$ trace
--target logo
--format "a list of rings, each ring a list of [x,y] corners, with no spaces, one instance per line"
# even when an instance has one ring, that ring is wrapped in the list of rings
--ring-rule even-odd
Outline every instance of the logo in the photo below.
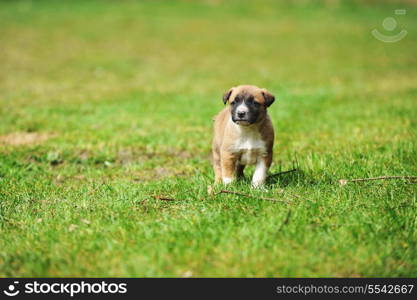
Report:
[[[377,39],[383,42],[390,43],[394,43],[399,41],[403,39],[407,34],[407,30],[402,29],[401,31],[394,35],[381,33],[378,29],[373,29],[372,31],[372,35]],[[390,32],[392,33],[397,27],[398,24],[395,18],[391,17],[388,17],[383,20],[382,25],[382,26],[387,33]],[[395,15],[404,15],[406,14],[406,10],[404,9],[399,9],[395,10]]]
[[[83,281],[71,282],[66,281],[64,282],[44,282],[35,280],[31,282],[21,283],[22,287],[19,289],[16,288],[20,281],[15,281],[6,288],[3,292],[6,296],[13,297],[21,293],[24,294],[65,294],[73,297],[78,294],[123,294],[127,293],[127,283],[105,282],[106,281],[87,282]]]
[[[9,285],[7,290],[4,290],[4,294],[8,295],[6,296],[10,296],[12,297],[18,295],[20,291],[18,290],[16,290],[16,286],[19,282],[18,281],[14,281],[14,284],[11,284]]]

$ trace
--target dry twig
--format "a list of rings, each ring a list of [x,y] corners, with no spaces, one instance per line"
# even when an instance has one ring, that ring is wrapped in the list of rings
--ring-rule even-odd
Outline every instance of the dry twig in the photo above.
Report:
[[[340,179],[339,182],[340,185],[345,185],[349,182],[361,182],[365,181],[382,180],[399,179],[408,180],[410,181],[417,180],[417,176],[382,176],[378,177],[365,178],[347,179]]]
[[[257,198],[263,200],[278,202],[288,203],[288,201],[284,200],[277,199],[273,198],[265,197],[255,196],[238,192],[231,191],[227,190],[220,190],[220,191],[216,193],[216,195],[219,194],[223,193],[228,194],[232,194],[245,197],[252,198]]]

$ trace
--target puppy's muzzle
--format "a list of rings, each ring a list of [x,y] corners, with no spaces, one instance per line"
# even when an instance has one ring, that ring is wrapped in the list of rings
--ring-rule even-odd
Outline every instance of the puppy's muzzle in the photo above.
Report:
[[[237,123],[240,122],[249,122],[248,118],[249,114],[248,112],[248,108],[246,105],[240,104],[236,109],[236,110],[233,115],[233,121]]]
[[[240,119],[244,119],[246,115],[246,112],[244,111],[238,111],[237,113],[237,117]]]

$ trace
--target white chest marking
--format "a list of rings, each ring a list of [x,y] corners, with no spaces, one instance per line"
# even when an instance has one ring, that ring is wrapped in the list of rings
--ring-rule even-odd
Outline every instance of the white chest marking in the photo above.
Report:
[[[240,130],[240,134],[237,140],[234,145],[234,152],[241,154],[239,163],[245,165],[256,164],[259,157],[264,155],[266,150],[265,143],[262,139],[260,133],[254,130],[246,129]]]

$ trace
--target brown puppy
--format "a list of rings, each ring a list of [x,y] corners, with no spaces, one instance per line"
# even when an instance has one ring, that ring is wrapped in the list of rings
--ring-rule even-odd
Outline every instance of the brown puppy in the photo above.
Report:
[[[225,184],[229,184],[237,177],[243,176],[243,171],[246,165],[256,164],[255,173],[252,178],[252,187],[260,187],[265,181],[268,170],[272,162],[272,151],[274,140],[274,132],[272,123],[267,113],[267,108],[274,102],[275,97],[265,89],[261,89],[255,86],[249,85],[242,85],[232,88],[223,95],[223,102],[228,105],[214,118],[214,135],[212,147],[213,161],[213,166],[215,174],[215,182],[218,183],[222,181]]]

